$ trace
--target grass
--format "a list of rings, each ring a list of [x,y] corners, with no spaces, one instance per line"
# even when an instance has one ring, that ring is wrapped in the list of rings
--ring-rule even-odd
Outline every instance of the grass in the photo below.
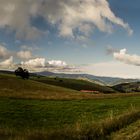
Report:
[[[114,116],[115,115],[119,114],[131,106],[138,107],[140,106],[140,97],[126,97],[124,101],[124,98],[113,99],[93,100],[71,100],[67,101],[45,100],[38,100],[8,99],[1,98],[0,101],[0,121],[1,127],[8,127],[20,129],[28,128],[39,129],[43,128],[48,129],[55,129],[64,127],[67,125],[72,125],[79,120],[83,119],[84,122],[87,118],[90,120],[99,120],[104,118],[110,115],[111,112]]]
[[[18,77],[16,77],[12,75],[0,75],[0,96],[3,97],[10,97],[21,98],[25,98],[30,99],[28,98],[35,99],[50,99],[59,98],[57,99],[65,98],[69,98],[74,96],[78,96],[82,94],[81,93],[73,90],[60,87],[56,86],[49,85],[37,82],[37,81],[28,80],[24,80]]]
[[[139,114],[140,104],[140,94],[87,94],[79,92],[75,90],[68,89],[63,87],[56,86],[31,80],[23,80],[14,76],[8,75],[0,75],[0,139],[11,140],[28,140],[33,139],[37,140],[41,139],[41,140],[56,138],[61,137],[59,138],[76,139],[94,139],[93,134],[100,135],[100,138],[109,135],[113,132],[115,132],[132,123],[136,120],[140,118]],[[120,116],[124,112],[129,108],[137,108],[138,111],[133,110],[132,112],[128,113],[128,112]],[[113,116],[119,115],[119,119]],[[101,121],[105,118],[105,122]],[[101,132],[98,130],[102,130]],[[69,133],[69,135],[66,134]]]
[[[115,135],[114,135],[110,137],[111,134],[114,133],[116,134],[118,130],[125,129],[125,127],[128,127],[140,118],[140,110],[128,110],[130,111],[122,114],[122,115],[105,118],[105,120],[96,122],[88,122],[88,124],[79,122],[75,123],[76,124],[71,127],[67,126],[64,127],[66,128],[56,129],[58,130],[55,129],[47,131],[46,129],[31,129],[27,128],[22,131],[17,130],[13,129],[6,128],[4,129],[0,129],[0,137],[4,139],[9,138],[11,139],[9,140],[18,140],[16,139],[22,140],[20,139],[27,140],[31,140],[29,139],[36,140],[67,140],[107,140],[116,138],[115,139],[117,140]],[[139,131],[140,130],[136,129],[137,131],[138,132],[133,135],[133,138],[138,139],[140,135],[139,136]],[[124,137],[120,136],[119,139],[124,138]]]
[[[116,132],[112,133],[111,138],[111,139],[116,140],[124,140],[122,139],[127,140],[131,140],[129,139],[134,140],[139,140],[140,138],[140,120],[139,120],[135,122],[127,126],[128,127],[123,128]]]
[[[76,127],[72,129],[67,129],[59,131],[55,131],[47,137],[49,138],[47,139],[51,139],[55,140],[59,139],[63,140],[67,139],[72,140],[70,139],[79,140],[102,140],[109,139],[109,137],[112,132],[116,132],[116,131],[129,125],[134,122],[140,118],[140,111],[133,110],[133,111],[128,112],[116,117],[111,118],[107,118],[104,120],[100,122],[92,123],[89,124],[84,126],[84,127],[79,124],[78,128]],[[138,136],[137,137],[138,139]]]

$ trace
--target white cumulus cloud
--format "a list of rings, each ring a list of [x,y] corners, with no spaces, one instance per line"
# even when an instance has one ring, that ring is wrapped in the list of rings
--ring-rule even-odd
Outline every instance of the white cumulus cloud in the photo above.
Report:
[[[115,59],[119,61],[124,63],[133,65],[140,66],[140,56],[139,56],[135,54],[131,55],[132,54],[127,54],[126,50],[127,51],[126,49],[121,49],[120,52],[114,52],[113,55]]]
[[[9,57],[10,53],[7,48],[2,45],[0,45],[0,59],[6,58]]]
[[[64,67],[62,66],[67,66],[66,62],[59,60],[50,60],[52,61],[48,61],[48,65],[49,64],[53,66],[55,66],[62,67],[60,66]]]
[[[112,32],[112,24],[110,24],[110,22],[112,23],[120,26],[127,30],[130,35],[134,32],[133,31],[129,26],[128,23],[126,23],[120,18],[116,16],[115,15],[110,8],[109,4],[107,0],[68,0],[70,1],[62,0],[57,0],[59,1],[53,0],[49,0],[45,2],[45,3],[42,7],[41,15],[42,14],[44,13],[44,17],[45,19],[53,24],[57,24],[59,25],[58,30],[59,28],[59,34],[62,36],[69,36],[74,37],[75,30],[77,30],[77,29],[85,35],[88,35],[95,27],[99,29],[100,31],[105,32]]]
[[[31,1],[27,0],[23,1],[24,0],[4,0],[0,0],[0,20],[1,20],[0,24],[0,28],[6,28],[8,30],[15,31],[16,33],[16,37],[19,39],[24,38],[26,39],[30,39],[38,37],[41,33],[41,31],[35,27],[31,25],[31,17],[35,16],[36,10],[38,10],[40,3],[39,1],[29,0]],[[35,7],[37,8],[34,8]]]
[[[21,59],[28,59],[32,58],[32,53],[31,52],[27,50],[28,51],[21,51],[17,52],[17,57]]]
[[[21,65],[31,68],[40,68],[45,67],[46,64],[45,59],[46,58],[34,58],[36,59],[31,59],[27,61],[23,62],[21,62]]]
[[[40,16],[41,17],[48,23],[53,26],[56,27],[59,32],[59,35],[65,37],[78,37],[79,33],[77,33],[77,31],[84,36],[88,36],[94,28],[98,28],[100,31],[105,32],[112,32],[113,27],[112,29],[113,24],[117,25],[123,28],[131,35],[133,32],[128,23],[124,22],[123,19],[120,18],[115,15],[111,9],[108,1],[106,0],[11,0],[0,0],[0,28],[3,28],[8,30],[9,31],[14,31],[18,39],[24,38],[25,39],[29,39],[38,38],[41,34],[42,36],[48,29],[46,29],[46,31],[43,31],[38,27],[33,24],[32,23],[32,19],[33,19]]]
[[[14,66],[13,57],[14,56],[9,56],[11,57],[1,62],[0,63],[0,67],[3,68],[7,68],[5,69],[9,68],[12,68]]]

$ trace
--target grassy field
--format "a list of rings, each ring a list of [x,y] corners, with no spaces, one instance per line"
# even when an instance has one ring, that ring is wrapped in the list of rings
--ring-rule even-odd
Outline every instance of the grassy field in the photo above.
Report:
[[[136,123],[140,118],[140,93],[134,94],[87,94],[79,92],[78,91],[52,85],[30,80],[23,80],[14,76],[8,75],[0,75],[0,138],[3,140],[29,140],[33,139],[38,140],[54,139],[58,139],[58,134],[60,137],[60,139],[85,139],[89,137],[90,139],[94,139],[97,134],[99,134],[103,137],[106,135],[111,135],[111,137],[105,137],[113,139],[118,132],[118,136],[123,137],[122,132],[127,131],[131,133],[128,129],[124,129],[124,127],[128,128],[132,126],[135,127],[134,129],[138,128],[138,124]],[[99,124],[106,118],[108,118],[106,123]],[[121,115],[124,117],[119,117],[119,119],[114,119],[117,115]],[[100,132],[94,131],[99,128]],[[100,135],[98,138],[101,139]],[[100,133],[103,131],[105,133]],[[109,126],[106,124],[110,124]]]
[[[20,132],[20,133],[29,130],[27,131],[33,132],[42,130],[44,132],[62,130],[65,128],[69,128],[76,124],[81,125],[81,124],[85,125],[89,124],[93,122],[98,122],[107,117],[112,118],[117,115],[122,114],[122,112],[129,112],[128,108],[139,108],[140,106],[140,97],[125,97],[127,98],[105,99],[83,100],[68,100],[64,101],[60,100],[56,101],[57,100],[35,100],[19,99],[15,99],[1,98],[0,101],[0,130],[2,130],[8,132],[8,130],[13,131],[12,134],[16,132]]]
[[[28,127],[33,128],[56,128],[75,123],[76,122],[80,119],[91,119],[98,120],[108,116],[112,113],[112,115],[114,115],[119,114],[125,110],[126,110],[132,106],[139,107],[140,105],[140,97],[128,97],[124,100],[123,98],[113,99],[97,100],[83,100],[57,101],[49,100],[45,101],[39,100],[25,100],[19,99],[21,100],[13,99],[7,99],[1,98],[0,101],[0,123],[2,127],[4,125],[13,127],[16,126],[16,128],[24,128]]]

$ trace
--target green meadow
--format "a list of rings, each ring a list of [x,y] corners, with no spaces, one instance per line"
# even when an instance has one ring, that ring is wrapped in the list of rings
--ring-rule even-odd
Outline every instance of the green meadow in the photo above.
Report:
[[[126,94],[119,93],[105,94],[89,94],[80,92],[73,89],[56,86],[32,80],[24,80],[18,77],[13,76],[9,75],[0,75],[0,138],[8,140],[17,140],[24,139],[22,140],[39,139],[45,140],[50,139],[114,139],[115,135],[119,134],[119,138],[124,136],[127,132],[130,132],[131,125],[134,127],[138,127],[139,124],[137,123],[140,119],[140,94],[138,93],[132,94],[134,93]],[[139,139],[138,131],[135,137]],[[134,133],[131,134],[135,135]]]

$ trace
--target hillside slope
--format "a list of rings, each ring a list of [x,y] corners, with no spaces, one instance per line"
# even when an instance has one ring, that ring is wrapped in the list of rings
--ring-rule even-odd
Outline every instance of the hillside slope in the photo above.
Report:
[[[0,74],[0,97],[12,98],[35,99],[55,99],[59,100],[63,99],[65,100],[78,99],[86,99],[105,98],[114,98],[119,96],[123,96],[123,94],[97,94],[85,93],[81,92],[71,89],[63,87],[57,86],[52,85],[36,81],[32,80],[24,80],[19,77],[9,74],[5,75],[6,74]],[[131,96],[131,93],[130,95],[127,96]]]
[[[0,97],[5,97],[20,98],[24,98],[45,99],[53,99],[70,98],[77,98],[75,97],[80,96],[82,97],[81,93],[74,90],[64,88],[56,86],[54,86],[50,85],[35,81],[29,80],[24,80],[19,77],[15,77],[14,75],[9,75],[1,74],[0,77]]]
[[[44,83],[57,86],[63,87],[79,91],[82,90],[91,90],[98,91],[104,93],[115,93],[116,91],[111,88],[107,86],[103,86],[95,83],[89,82],[91,81],[76,79],[60,78],[56,77],[58,78],[45,77],[42,77],[38,78],[34,78],[33,80]]]
[[[113,89],[118,91],[121,92],[125,93],[134,92],[140,92],[140,82],[132,82],[130,83],[124,83],[116,85],[112,87]]]

